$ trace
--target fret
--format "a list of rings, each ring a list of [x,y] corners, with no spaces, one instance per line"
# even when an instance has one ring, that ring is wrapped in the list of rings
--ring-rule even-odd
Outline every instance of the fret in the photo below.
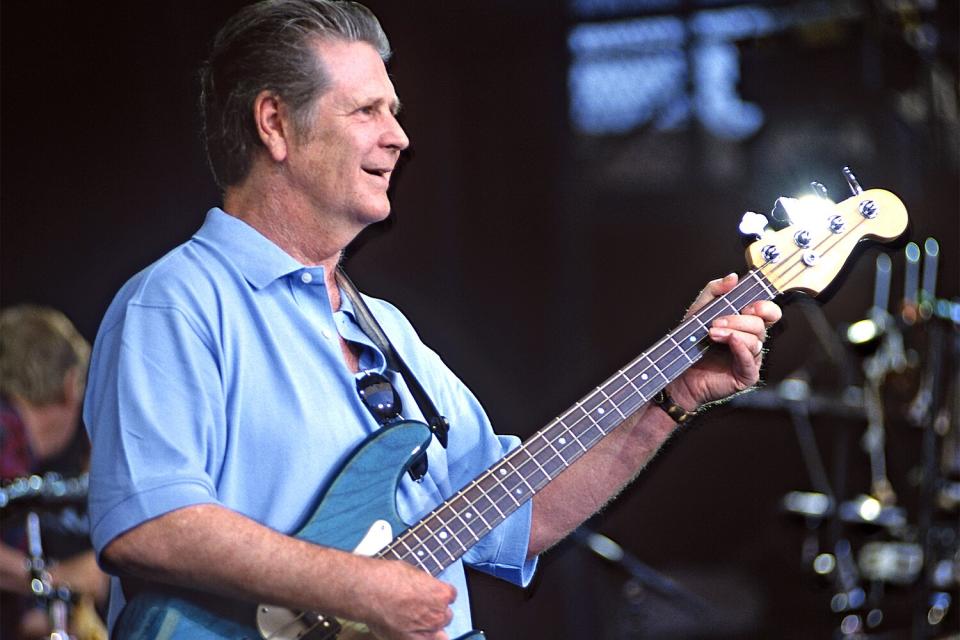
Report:
[[[436,563],[442,567],[447,565],[440,558],[441,552],[447,556],[452,556],[451,552],[445,547],[445,542],[449,535],[444,535],[442,539],[439,534],[440,530],[434,530],[430,525],[434,518],[429,517],[420,522],[418,527],[426,530],[427,536],[425,536],[422,543],[430,556]],[[448,562],[453,558],[447,558]]]
[[[668,335],[669,340],[675,344],[678,351],[691,363],[694,362],[689,356],[682,345],[675,340],[672,334]],[[692,343],[696,343],[696,336],[691,334],[690,338]]]
[[[533,488],[526,479],[524,473],[520,472],[518,468],[526,464],[526,462],[532,458],[528,457],[528,459],[520,462],[519,465],[513,465],[515,460],[522,455],[529,455],[525,450],[517,450],[514,455],[509,457],[504,460],[504,464],[511,467],[512,473],[508,474],[504,482],[511,480],[519,480],[527,489],[528,493],[533,494]],[[517,484],[509,488],[514,493],[522,492],[522,489],[516,489]]]
[[[601,411],[600,416],[603,412],[603,401],[602,394],[597,393],[597,388],[581,399],[577,404],[584,413],[588,415],[592,415],[599,410]]]
[[[643,361],[646,362],[639,374],[634,377],[634,380],[639,380],[642,388],[646,389],[650,386],[649,384],[655,373],[656,368],[650,358],[647,354],[643,354],[635,360],[635,364],[627,368],[631,370],[640,366]],[[644,393],[646,401],[656,391],[648,395]]]
[[[738,314],[740,308],[763,297],[773,298],[777,293],[760,270],[754,268],[731,292],[712,301],[568,409],[498,463],[448,500],[419,524],[400,535],[380,555],[392,554],[435,575],[521,506],[534,494],[573,463],[666,385],[697,361],[710,346],[709,324],[720,315]]]
[[[557,441],[566,446],[570,446],[567,443],[571,441],[579,447],[584,453],[587,450],[580,441],[578,436],[570,427],[563,423],[566,430],[566,435],[559,438]],[[574,460],[579,455],[578,454],[574,456]],[[578,418],[577,425],[580,421]]]
[[[423,561],[423,560],[414,553],[413,549],[408,546],[409,550],[405,557],[401,558],[404,561],[422,570],[427,573],[432,573],[427,565]]]
[[[776,293],[772,292],[765,282],[766,278],[760,271],[755,269],[756,270],[751,271],[749,275],[754,277],[754,278],[761,286],[765,291],[768,297],[768,299],[772,299],[776,297]]]
[[[658,375],[663,378],[664,384],[670,383],[671,379],[665,375],[661,369],[657,364],[652,362],[652,365]]]
[[[726,296],[722,297],[718,299],[727,306],[732,314],[739,315],[740,313],[739,309],[732,304]]]
[[[626,416],[621,412],[619,407],[616,403],[611,401],[611,399],[604,390],[602,386],[597,389],[611,405],[612,405],[613,409],[619,413],[622,419],[626,419]]]
[[[472,507],[476,517],[480,519],[487,531],[492,530],[492,525],[482,516],[486,509],[478,509],[478,503],[480,498],[487,498],[479,487],[477,482],[475,481],[473,486],[464,490],[464,496]],[[467,492],[472,489],[477,489],[480,493],[479,498],[475,500],[468,497]],[[468,511],[464,514],[468,519],[471,518],[470,512]]]
[[[565,438],[561,436],[557,438],[552,437],[545,433],[541,439],[546,443],[546,445],[557,455],[551,457],[548,462],[554,461],[555,457],[559,459],[561,470],[568,464],[561,451],[561,450],[556,447],[553,442],[555,438],[559,441],[564,441],[560,444],[565,444]],[[555,472],[551,472],[551,476],[553,476]],[[559,473],[559,469],[558,471],[555,473]]]
[[[449,510],[449,506],[435,512],[433,520],[436,520],[439,527],[436,531],[435,538],[439,539],[441,545],[447,553],[453,555],[446,547],[447,541],[452,541],[457,543],[461,549],[461,553],[454,554],[458,556],[467,551],[468,547],[459,539],[455,532],[451,529],[450,525],[451,519],[443,515],[444,509]]]
[[[475,544],[481,538],[473,531],[471,523],[476,521],[472,519],[472,509],[465,508],[463,505],[467,500],[463,499],[458,501],[449,502],[452,513],[463,526],[462,531],[467,531],[473,539]]]
[[[504,486],[500,482],[500,478],[490,475],[487,479],[494,484],[488,487],[480,486],[491,500],[494,507],[499,513],[502,518],[507,515],[499,508],[499,503],[503,500],[504,496],[509,496],[516,506],[520,504]],[[496,471],[501,477],[506,474],[506,469],[499,465]]]
[[[632,408],[640,405],[643,402],[637,402],[637,392],[636,387],[631,384],[622,386],[611,395],[610,399],[616,408],[622,419],[626,419],[626,417],[632,413]]]
[[[632,387],[635,392],[640,395],[643,396],[642,392],[640,390],[636,385],[631,377],[627,375],[623,369],[619,369],[618,372],[619,376],[625,379],[630,387]]]
[[[406,562],[410,560],[416,562],[416,558],[407,542],[405,533],[398,536],[389,544],[374,555],[378,558],[387,558],[395,560],[402,560]],[[402,545],[405,549],[398,549]]]
[[[586,416],[592,425],[594,427],[603,435],[603,430],[594,418],[589,413],[585,412]],[[590,428],[590,425],[581,430],[581,432],[577,437],[579,443],[580,436],[587,435]],[[587,447],[583,447],[583,443],[580,443],[586,452]]]
[[[417,534],[417,530],[420,524],[407,530],[410,536],[414,538],[417,544],[415,546],[415,554],[418,559],[419,564],[429,573],[435,573],[426,566],[425,562],[428,558],[433,560],[436,565],[442,568],[443,566],[434,555],[432,551]]]
[[[535,480],[531,483],[528,482],[532,493],[536,491],[535,487],[542,487],[553,478],[542,465],[539,459],[539,452],[536,453],[529,453],[528,461],[532,462],[536,467],[535,472],[539,472],[541,474],[542,480]],[[531,479],[534,473],[530,473]]]
[[[699,314],[696,314],[692,316],[691,320],[697,323],[702,331],[706,334],[709,330],[709,326],[702,321],[701,320]]]
[[[672,361],[664,365],[663,371],[665,375],[669,380],[673,380],[693,364],[693,360],[688,357],[686,358],[675,357]]]

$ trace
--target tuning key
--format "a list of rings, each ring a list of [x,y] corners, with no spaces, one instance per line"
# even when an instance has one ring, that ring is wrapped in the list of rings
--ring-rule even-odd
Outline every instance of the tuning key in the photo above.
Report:
[[[768,224],[768,220],[764,215],[750,211],[748,211],[743,214],[738,228],[740,233],[744,236],[754,236],[758,239],[762,237]]]
[[[862,194],[863,190],[854,174],[849,167],[843,167],[842,172],[847,183],[853,194],[854,195]]]
[[[816,196],[820,198],[825,200],[829,200],[829,196],[827,188],[821,183],[817,181],[810,182],[810,186]]]

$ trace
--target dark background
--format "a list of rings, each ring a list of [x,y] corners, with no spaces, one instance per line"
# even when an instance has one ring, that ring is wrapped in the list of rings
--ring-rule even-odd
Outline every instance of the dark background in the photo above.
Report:
[[[369,234],[347,265],[364,291],[392,300],[483,401],[499,431],[527,437],[673,326],[705,281],[744,266],[736,225],[743,210],[767,211],[778,195],[798,195],[816,178],[839,200],[847,196],[839,169],[849,163],[865,187],[884,187],[900,195],[911,211],[913,240],[936,236],[941,244],[939,295],[958,296],[957,9],[953,1],[894,16],[873,2],[858,3],[860,18],[741,41],[741,96],[763,108],[767,121],[758,134],[740,142],[718,140],[696,125],[665,133],[642,128],[618,136],[578,134],[567,120],[567,33],[576,18],[561,2],[371,2],[396,50],[390,70],[404,105],[402,121],[413,142],[394,189],[394,217],[389,229]],[[93,340],[103,311],[123,281],[193,233],[219,196],[206,167],[198,132],[196,70],[216,29],[242,2],[87,3],[5,0],[2,5],[2,223],[2,305],[29,302],[58,306]],[[780,514],[778,502],[786,491],[811,488],[787,414],[726,406],[715,410],[671,442],[636,483],[591,523],[647,564],[711,603],[714,614],[700,614],[643,588],[624,595],[625,573],[568,541],[546,555],[533,587],[521,591],[478,575],[473,580],[475,623],[492,638],[829,637],[841,621],[829,608],[831,590],[800,562],[805,525]],[[771,386],[804,367],[819,390],[836,391],[838,375],[824,357],[805,315],[794,304],[772,341],[765,378]],[[915,380],[887,393],[891,477],[903,505],[914,506],[921,434],[901,419]],[[831,466],[836,441],[845,441],[849,496],[869,491],[865,457],[856,446],[864,421],[814,415],[814,429]],[[833,328],[865,317],[872,300],[873,252],[850,267],[843,287],[821,308]],[[881,603],[887,618],[878,631],[905,638],[916,590],[891,588]],[[919,52],[904,36],[909,25],[926,19],[943,35],[937,48]],[[930,90],[935,68],[948,79],[947,105]],[[903,258],[894,253],[894,299],[900,301]],[[909,329],[907,344],[923,353],[924,328]],[[855,544],[887,534],[849,530]]]

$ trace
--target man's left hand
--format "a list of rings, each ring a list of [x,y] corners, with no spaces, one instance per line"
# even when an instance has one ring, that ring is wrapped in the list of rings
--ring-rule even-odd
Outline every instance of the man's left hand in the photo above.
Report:
[[[758,381],[767,329],[781,319],[782,312],[779,306],[771,301],[758,301],[748,305],[738,314],[722,316],[715,319],[708,330],[711,341],[727,347],[710,349],[701,360],[670,385],[669,390],[674,400],[684,408],[692,411],[707,403],[724,398],[755,385]],[[688,310],[686,318],[716,298],[732,290],[738,281],[737,274],[731,274],[723,278],[709,282]]]

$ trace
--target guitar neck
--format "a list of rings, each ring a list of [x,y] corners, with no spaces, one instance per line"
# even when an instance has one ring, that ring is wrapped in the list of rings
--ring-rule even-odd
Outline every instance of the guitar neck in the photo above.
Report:
[[[403,560],[435,575],[454,562],[478,541],[627,419],[667,385],[700,359],[709,347],[708,328],[716,317],[737,313],[751,302],[773,299],[779,292],[759,269],[752,269],[729,293],[714,300],[682,323],[658,342],[596,388],[416,524],[410,527],[380,552],[379,556]]]

